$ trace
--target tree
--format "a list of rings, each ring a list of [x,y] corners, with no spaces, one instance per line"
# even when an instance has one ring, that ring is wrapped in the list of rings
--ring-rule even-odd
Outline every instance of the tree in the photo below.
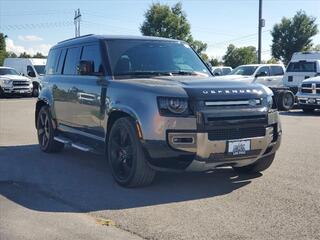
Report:
[[[20,58],[31,58],[31,55],[26,53],[27,52],[24,52],[20,54],[19,57]]]
[[[309,16],[303,11],[299,11],[292,19],[283,18],[279,24],[276,24],[271,32],[273,38],[272,43],[272,56],[277,59],[283,61],[286,65],[291,58],[294,52],[304,51],[311,49],[312,45],[312,37],[318,33],[318,30],[315,17]]]
[[[234,68],[240,65],[257,63],[257,59],[256,48],[252,46],[236,48],[233,44],[230,44],[227,49],[226,53],[223,57],[224,63],[226,66],[230,66]]]
[[[191,33],[191,27],[188,21],[185,13],[182,9],[182,5],[180,2],[171,7],[169,5],[157,3],[153,3],[150,8],[146,11],[145,15],[145,19],[143,23],[140,28],[140,30],[143,35],[170,38],[182,40],[188,42],[197,53],[204,58],[208,58],[208,56],[202,53],[207,49],[207,44],[202,42],[198,40],[194,40]]]
[[[2,66],[5,58],[6,58],[7,53],[6,52],[6,44],[5,39],[8,37],[2,33],[0,33],[0,66]]]
[[[16,54],[13,52],[7,52],[6,55],[7,58],[17,58],[18,57],[17,54]]]
[[[216,66],[223,65],[223,62],[218,60],[217,58],[211,58],[209,61],[212,66]]]
[[[37,52],[34,56],[33,54],[33,58],[45,58],[47,57],[42,54],[43,53]]]

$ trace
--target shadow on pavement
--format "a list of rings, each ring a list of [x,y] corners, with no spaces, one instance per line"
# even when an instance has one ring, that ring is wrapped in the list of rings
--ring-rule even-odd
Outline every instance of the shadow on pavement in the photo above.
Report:
[[[209,173],[159,173],[153,185],[143,188],[128,189],[120,187],[114,182],[104,157],[68,149],[58,154],[47,154],[40,151],[38,145],[27,145],[25,146],[14,146],[0,147],[0,194],[13,201],[27,208],[39,211],[54,212],[84,212],[106,210],[126,209],[133,208],[214,197],[227,194],[251,183],[251,179],[260,177],[261,174],[245,176],[239,176],[230,168],[219,169]],[[40,194],[47,197],[47,202],[32,201],[34,196]],[[50,199],[56,200],[69,207],[57,207]]]
[[[311,117],[320,116],[320,111],[318,110],[316,110],[312,113],[305,113],[301,110],[296,110],[296,111],[280,112],[280,115],[288,116],[303,117]]]

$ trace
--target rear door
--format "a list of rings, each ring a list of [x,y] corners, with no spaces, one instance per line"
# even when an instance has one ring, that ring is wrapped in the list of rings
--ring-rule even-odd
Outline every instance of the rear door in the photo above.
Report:
[[[73,134],[101,140],[103,140],[104,130],[101,126],[101,119],[103,114],[100,109],[101,91],[101,85],[98,84],[98,80],[102,77],[104,71],[101,62],[101,58],[99,46],[98,44],[88,44],[88,45],[73,47],[66,49],[63,66],[61,70],[62,74],[57,85],[54,89],[55,107],[57,118],[59,122],[59,127],[63,130]],[[93,61],[94,73],[91,75],[79,75],[77,68],[80,61],[81,60]]]
[[[269,66],[263,66],[261,67],[257,70],[255,79],[255,83],[258,83],[268,86],[270,77],[270,70]],[[258,76],[263,72],[267,73],[266,74],[265,76]]]
[[[269,87],[282,87],[284,86],[283,81],[284,70],[282,66],[270,66],[270,78],[266,81],[268,82],[267,85]]]

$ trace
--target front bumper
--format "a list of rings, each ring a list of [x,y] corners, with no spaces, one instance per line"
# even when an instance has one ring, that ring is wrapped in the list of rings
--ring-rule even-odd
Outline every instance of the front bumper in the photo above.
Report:
[[[32,93],[32,89],[33,89],[32,85],[28,85],[30,86],[3,86],[2,89],[3,93],[8,94],[30,94]]]
[[[299,106],[303,108],[303,107],[318,108],[320,109],[320,94],[308,94],[298,93],[297,95]]]
[[[167,130],[167,137],[166,141],[144,141],[143,144],[146,152],[149,156],[150,162],[153,167],[189,171],[205,171],[213,169],[220,166],[235,166],[239,167],[249,165],[261,158],[276,152],[280,145],[282,132],[278,117],[278,113],[276,112],[268,115],[268,123],[264,128],[264,133],[254,137],[252,132],[244,133],[248,137],[222,139],[214,138],[214,139],[209,135],[213,133],[209,131],[187,130]],[[233,141],[248,140],[250,141],[250,150],[244,154],[234,155],[228,152],[228,147],[229,141]]]

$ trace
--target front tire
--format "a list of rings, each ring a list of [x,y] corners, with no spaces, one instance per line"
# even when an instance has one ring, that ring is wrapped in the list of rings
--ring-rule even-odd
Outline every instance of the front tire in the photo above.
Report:
[[[263,171],[270,167],[275,157],[275,153],[272,154],[265,157],[261,158],[254,163],[250,165],[241,167],[233,167],[233,168],[236,172],[249,174],[262,172]]]
[[[139,138],[138,139],[135,121],[129,117],[125,117],[117,120],[113,125],[110,132],[108,140],[108,159],[112,174],[116,182],[120,185],[126,187],[138,187],[145,186],[151,184],[154,179],[156,172],[149,166]]]
[[[55,130],[54,130],[52,122],[52,118],[48,106],[43,106],[40,110],[38,114],[37,123],[37,132],[40,149],[45,152],[49,153],[58,152],[62,150],[64,146],[64,144],[56,141],[54,139],[54,134]]]
[[[294,105],[295,99],[294,94],[290,91],[286,90],[279,92],[277,104],[278,106],[278,110],[283,111],[289,111]]]

